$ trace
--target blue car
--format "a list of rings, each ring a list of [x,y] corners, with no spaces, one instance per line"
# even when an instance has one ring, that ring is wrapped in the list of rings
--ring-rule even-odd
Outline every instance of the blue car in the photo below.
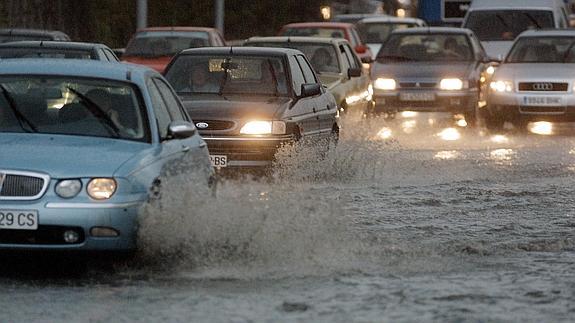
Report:
[[[125,64],[112,64],[95,61],[44,59],[4,60],[0,66],[0,249],[4,250],[133,251],[137,246],[138,219],[144,204],[157,195],[165,178],[192,174],[208,185],[213,173],[206,144],[199,135],[177,96],[162,76],[151,69]]]

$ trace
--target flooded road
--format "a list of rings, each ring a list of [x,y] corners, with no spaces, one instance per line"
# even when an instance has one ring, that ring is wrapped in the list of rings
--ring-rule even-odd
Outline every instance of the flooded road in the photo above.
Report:
[[[106,268],[90,265],[77,275],[51,275],[47,278],[38,273],[45,264],[32,275],[18,275],[8,263],[2,264],[4,275],[0,275],[0,321],[23,321],[266,322],[415,322],[570,322],[575,316],[575,138],[574,134],[546,136],[515,132],[497,135],[455,126],[449,121],[407,116],[392,122],[380,120],[346,120],[339,145],[326,153],[307,146],[286,149],[279,154],[274,176],[264,180],[234,180],[221,182],[216,198],[184,183],[172,183],[159,203],[148,207],[142,220],[141,237],[142,253],[131,262]]]

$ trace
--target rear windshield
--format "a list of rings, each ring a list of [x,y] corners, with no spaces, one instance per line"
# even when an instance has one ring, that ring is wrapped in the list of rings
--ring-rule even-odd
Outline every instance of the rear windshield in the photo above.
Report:
[[[154,57],[167,56],[174,56],[181,51],[185,49],[209,46],[209,36],[207,32],[173,32],[167,31],[165,32],[140,32],[130,42],[127,47],[124,56],[131,56]]]
[[[575,63],[575,38],[571,37],[521,37],[516,42],[505,61],[509,63]]]
[[[337,53],[335,47],[328,44],[308,43],[286,42],[249,42],[247,46],[268,47],[293,48],[301,51],[309,58],[312,66],[318,74],[327,73],[340,73],[341,71],[340,65],[337,58]]]
[[[338,28],[326,28],[304,27],[297,27],[295,28],[288,28],[284,30],[281,36],[293,36],[316,37],[339,38],[345,38],[345,34],[344,29]]]
[[[191,94],[208,93],[217,94],[270,95],[274,96],[287,95],[287,75],[281,58],[260,56],[241,56],[237,55],[227,56],[212,56],[180,55],[170,67],[165,76],[179,94]]]
[[[46,41],[55,40],[55,37],[47,36],[49,35],[0,35],[0,43],[19,41]]]
[[[484,11],[473,11],[469,13],[469,16],[464,27],[473,30],[477,36],[482,41],[511,41],[522,32],[529,29],[554,28],[554,23],[552,11],[544,10],[486,10]]]
[[[461,34],[392,34],[384,44],[377,56],[378,61],[389,62],[428,61],[470,61],[474,60],[473,52],[468,37]]]
[[[0,47],[0,58],[4,59],[9,58],[56,58],[79,59],[98,59],[88,50],[76,50],[62,49],[40,48],[18,48]]]

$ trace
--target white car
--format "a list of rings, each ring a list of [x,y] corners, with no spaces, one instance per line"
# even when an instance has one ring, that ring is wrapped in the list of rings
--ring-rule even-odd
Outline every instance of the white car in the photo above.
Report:
[[[374,60],[383,43],[393,30],[407,28],[428,26],[424,20],[416,18],[401,18],[390,16],[379,16],[375,17],[369,17],[363,19],[356,24],[359,31],[372,53]]]
[[[506,121],[514,123],[518,126],[522,126],[531,121],[575,121],[575,30],[566,30],[526,31],[518,37],[506,58],[496,70],[490,83],[490,87],[487,97],[486,125],[492,129],[502,128]]]

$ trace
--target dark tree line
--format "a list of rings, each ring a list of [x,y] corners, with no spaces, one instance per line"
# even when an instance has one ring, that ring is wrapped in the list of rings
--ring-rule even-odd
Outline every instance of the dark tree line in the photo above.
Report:
[[[0,28],[31,28],[61,30],[69,35],[75,41],[101,42],[113,47],[124,47],[136,28],[136,0],[1,0],[0,5]],[[284,23],[315,20],[319,20],[319,7],[327,0],[226,0],[225,25],[225,39],[239,39],[255,35],[273,35]],[[214,0],[149,0],[148,26],[214,26]]]

